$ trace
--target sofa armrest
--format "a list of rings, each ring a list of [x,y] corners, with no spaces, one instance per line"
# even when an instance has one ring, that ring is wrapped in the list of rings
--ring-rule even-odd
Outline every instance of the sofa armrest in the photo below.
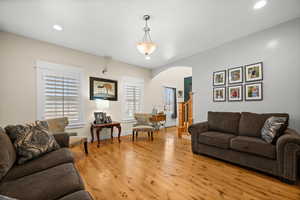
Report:
[[[58,134],[53,134],[54,137],[57,142],[60,146],[61,147],[69,147],[69,141],[70,137],[68,133],[56,133]]]
[[[297,165],[298,159],[300,156],[300,135],[296,131],[291,129],[287,129],[285,133],[280,137],[279,138],[276,144],[277,158],[280,176],[291,181],[296,181],[297,177]]]
[[[209,131],[208,130],[208,122],[206,121],[207,122],[203,122],[192,124],[192,125],[188,127],[188,130],[190,134],[194,133],[198,133],[199,134],[205,132]]]
[[[189,125],[188,131],[191,135],[192,145],[192,150],[195,154],[197,148],[198,138],[201,133],[209,131],[208,130],[208,122],[199,122],[201,123],[196,123],[191,125],[190,127]]]

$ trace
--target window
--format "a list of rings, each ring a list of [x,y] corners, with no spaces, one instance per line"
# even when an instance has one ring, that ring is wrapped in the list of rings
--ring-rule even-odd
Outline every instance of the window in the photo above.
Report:
[[[38,61],[37,64],[37,106],[38,104],[37,113],[37,118],[40,120],[63,117],[68,117],[69,121],[69,128],[78,128],[84,126],[84,117],[82,97],[82,87],[83,73],[81,69],[74,67],[61,65]]]
[[[176,101],[175,103],[176,97],[176,90],[175,88],[165,87],[164,88],[164,96],[165,108],[168,113],[173,116],[175,112],[176,108],[175,110]]]
[[[124,93],[123,98],[124,104],[123,119],[126,120],[134,120],[134,113],[142,112],[143,110],[143,101],[144,85],[144,81],[140,79],[131,78],[127,77],[129,78],[124,78],[123,86],[124,88]]]

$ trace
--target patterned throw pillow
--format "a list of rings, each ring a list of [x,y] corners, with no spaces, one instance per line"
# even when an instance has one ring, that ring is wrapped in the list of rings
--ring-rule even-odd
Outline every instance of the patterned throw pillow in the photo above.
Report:
[[[283,127],[286,122],[287,118],[285,117],[269,117],[265,122],[263,127],[261,131],[261,135],[262,137],[267,143],[274,144],[276,143],[277,138],[281,136]]]
[[[0,195],[0,200],[16,200],[18,199],[8,197],[6,196]]]
[[[18,158],[18,164],[22,164],[30,160],[38,157],[46,153],[59,149],[60,147],[56,141],[52,134],[51,134],[44,128],[38,125],[17,125],[15,126],[8,126],[5,128],[9,136],[13,142],[17,152]]]

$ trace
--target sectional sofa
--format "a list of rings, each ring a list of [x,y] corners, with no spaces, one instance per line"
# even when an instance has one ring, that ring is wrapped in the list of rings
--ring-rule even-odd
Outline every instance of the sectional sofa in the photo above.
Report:
[[[46,154],[38,158],[21,165],[16,164],[16,152],[10,139],[3,129],[0,128],[0,175],[5,173],[2,172],[9,170],[3,177],[0,176],[0,195],[1,195],[20,200],[93,200],[89,193],[84,190],[84,185],[80,176],[73,163],[74,159],[72,154],[67,147],[69,143],[69,136],[66,134],[58,134],[54,136],[61,148]]]
[[[269,117],[274,116],[285,117],[289,119],[289,115],[284,113],[274,113],[260,114],[244,112],[240,113],[226,112],[208,112],[208,121],[194,124],[189,127],[189,131],[192,136],[192,151],[197,154],[201,154],[210,156],[243,166],[244,166],[279,177],[280,179],[289,183],[295,183],[297,179],[297,175],[299,171],[300,143],[300,135],[294,130],[288,128],[288,120],[287,121],[282,135],[277,139],[276,143],[272,144],[265,142],[261,137],[261,130],[265,122]]]

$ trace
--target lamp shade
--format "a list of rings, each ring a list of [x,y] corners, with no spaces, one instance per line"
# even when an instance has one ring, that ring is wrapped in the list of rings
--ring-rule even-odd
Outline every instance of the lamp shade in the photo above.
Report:
[[[153,53],[154,52],[156,48],[156,44],[151,41],[152,42],[148,42],[144,41],[145,42],[141,42],[137,43],[137,47],[138,51],[144,55],[149,55]]]

